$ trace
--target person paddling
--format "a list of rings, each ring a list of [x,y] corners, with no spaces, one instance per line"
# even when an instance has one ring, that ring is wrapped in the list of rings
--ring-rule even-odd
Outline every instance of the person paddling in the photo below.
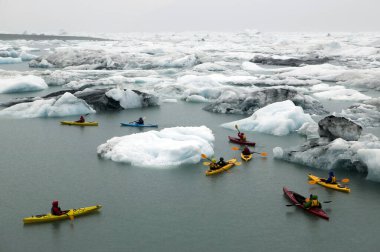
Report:
[[[223,167],[227,165],[227,163],[225,162],[223,157],[220,157],[220,159],[217,164],[218,164],[219,167]]]
[[[219,169],[219,166],[217,162],[216,163],[216,159],[212,159],[209,165],[209,169],[211,170],[215,170]]]
[[[134,121],[136,124],[143,125],[144,123],[144,121],[142,117],[141,116],[138,120]]]
[[[51,214],[54,215],[58,215],[56,216],[62,215],[67,213],[69,211],[62,211],[57,200],[54,200],[52,203]]]
[[[244,148],[242,152],[243,155],[247,156],[253,153],[254,152],[250,152],[252,151],[246,146],[244,146]]]
[[[79,120],[75,122],[82,123],[86,122],[85,121],[85,117],[84,119],[83,115],[81,115]]]
[[[245,133],[241,132],[240,132],[237,134],[240,140],[242,141],[246,141],[246,137]]]
[[[311,194],[309,198],[306,198],[304,203],[303,204],[304,208],[308,209],[311,208],[322,208],[322,204],[318,201],[318,197],[317,195],[313,195]]]

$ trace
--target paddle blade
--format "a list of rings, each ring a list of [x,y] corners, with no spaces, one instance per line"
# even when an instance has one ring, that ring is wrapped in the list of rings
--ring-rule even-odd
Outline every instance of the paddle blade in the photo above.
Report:
[[[70,220],[73,221],[74,220],[74,216],[73,215],[69,215]]]
[[[235,125],[235,127],[238,131],[238,125]]]
[[[261,155],[263,157],[267,157],[268,154],[266,152],[262,152]]]
[[[333,201],[323,201],[323,203],[331,203]]]
[[[236,167],[237,166],[240,166],[241,164],[241,162],[235,162]]]
[[[346,183],[350,182],[351,181],[347,178],[345,178],[341,180],[341,182]]]
[[[311,184],[316,184],[317,182],[313,180],[309,180],[308,183]]]
[[[241,149],[238,147],[233,147],[230,149],[236,151],[239,150]]]
[[[207,159],[208,158],[207,155],[203,154],[201,154],[201,156],[203,159]]]
[[[203,165],[208,166],[210,165],[210,162],[203,162]]]

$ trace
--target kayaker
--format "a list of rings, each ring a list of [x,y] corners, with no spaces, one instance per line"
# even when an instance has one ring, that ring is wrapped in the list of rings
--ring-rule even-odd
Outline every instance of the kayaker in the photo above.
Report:
[[[244,148],[242,152],[243,155],[248,155],[252,154],[250,150],[247,146],[244,146]]]
[[[52,202],[51,214],[54,215],[61,215],[66,213],[68,211],[62,211],[60,207],[57,205],[59,204],[57,200],[56,200]]]
[[[81,115],[79,120],[75,122],[82,123],[86,122],[85,121],[84,117],[82,116],[84,115]]]
[[[337,182],[336,178],[333,171],[330,171],[329,174],[329,176],[327,180],[324,181],[327,183],[332,184],[336,184]]]
[[[142,117],[141,117],[136,121],[134,121],[138,124],[143,125],[144,123],[144,121]]]
[[[246,137],[245,133],[241,132],[238,133],[238,137],[239,137],[241,141],[246,141]]]
[[[216,159],[212,159],[209,165],[209,169],[211,170],[215,170],[219,169],[219,167],[216,161]]]
[[[219,167],[223,167],[228,164],[225,162],[223,157],[220,157],[220,159],[217,164],[218,164]]]
[[[311,194],[309,198],[306,198],[304,204],[303,203],[304,208],[308,209],[311,208],[322,208],[322,204],[318,201],[318,197],[317,195],[313,195]]]

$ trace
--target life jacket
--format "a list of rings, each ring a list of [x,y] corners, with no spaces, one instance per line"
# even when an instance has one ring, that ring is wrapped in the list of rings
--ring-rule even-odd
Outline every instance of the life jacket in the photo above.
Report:
[[[320,203],[319,202],[318,200],[311,200],[311,207],[318,207]]]
[[[246,135],[243,133],[238,133],[238,137],[241,138],[239,139],[245,141],[246,139]]]
[[[51,214],[56,215],[62,215],[63,214],[60,208],[61,207],[55,206],[54,205],[51,209]]]
[[[250,155],[251,153],[249,149],[250,148],[244,148],[242,152],[243,155]]]
[[[331,183],[336,183],[336,181],[337,181],[335,176],[332,176],[331,179]]]

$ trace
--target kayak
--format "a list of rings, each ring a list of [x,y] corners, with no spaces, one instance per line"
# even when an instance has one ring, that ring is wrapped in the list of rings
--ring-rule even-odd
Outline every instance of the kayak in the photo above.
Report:
[[[351,189],[346,186],[339,183],[333,184],[327,183],[320,180],[322,179],[318,177],[311,174],[308,175],[308,176],[310,180],[316,181],[316,183],[322,186],[333,189],[340,191],[349,193]]]
[[[228,137],[230,142],[236,143],[237,144],[251,146],[255,146],[256,144],[255,142],[243,141],[238,138],[233,137],[229,136]]]
[[[305,201],[305,197],[299,194],[289,190],[285,187],[283,187],[284,194],[290,199],[290,201],[298,207],[303,209],[310,213],[325,219],[329,220],[329,217],[325,211],[320,208],[310,208],[308,209],[304,208],[303,203]]]
[[[121,126],[138,127],[158,127],[158,125],[156,124],[145,124],[129,123],[121,123],[120,122]]]
[[[65,214],[57,216],[58,215],[53,215],[50,213],[46,214],[36,215],[29,217],[24,218],[23,221],[25,224],[34,223],[38,223],[56,221],[60,220],[69,219],[69,216],[78,216],[90,213],[95,211],[101,208],[103,206],[99,205],[94,205],[96,206],[92,206],[81,208],[75,209],[71,209]]]
[[[61,124],[64,125],[68,125],[83,126],[98,126],[98,122],[83,122],[83,123],[72,121],[61,121]]]
[[[254,154],[247,155],[243,155],[245,154],[241,153],[241,157],[243,160],[248,161],[252,159],[253,155]]]
[[[234,166],[237,161],[237,159],[233,158],[235,159],[231,159],[227,161],[228,164],[216,170],[208,170],[205,172],[206,176],[217,174],[228,170]]]

